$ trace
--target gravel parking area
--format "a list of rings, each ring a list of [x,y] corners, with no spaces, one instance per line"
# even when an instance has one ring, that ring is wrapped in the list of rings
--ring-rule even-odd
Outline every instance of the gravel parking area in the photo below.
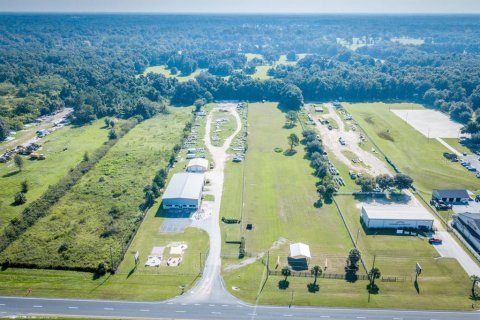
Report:
[[[399,110],[390,110],[395,114],[426,137],[431,138],[457,138],[460,136],[462,125],[453,121],[446,115],[438,111],[432,110],[417,110],[401,109]]]

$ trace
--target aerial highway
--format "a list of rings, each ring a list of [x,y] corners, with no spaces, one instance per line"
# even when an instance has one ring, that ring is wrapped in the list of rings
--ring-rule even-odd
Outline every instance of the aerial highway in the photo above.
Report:
[[[240,302],[223,304],[219,303],[179,303],[174,300],[163,302],[142,302],[70,299],[56,299],[17,297],[0,297],[0,317],[7,317],[33,315],[48,315],[90,317],[105,317],[191,319],[277,319],[291,318],[296,319],[332,319],[397,320],[476,320],[480,317],[480,312],[417,311],[376,309],[333,308],[282,306],[265,306],[245,304]]]

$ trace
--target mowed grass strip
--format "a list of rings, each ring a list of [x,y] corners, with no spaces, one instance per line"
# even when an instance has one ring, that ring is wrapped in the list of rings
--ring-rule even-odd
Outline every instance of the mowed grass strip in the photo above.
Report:
[[[0,165],[0,232],[7,225],[9,221],[20,214],[20,212],[32,202],[37,199],[47,190],[48,186],[53,185],[68,173],[69,169],[75,167],[83,158],[85,152],[90,153],[102,145],[107,139],[108,131],[101,127],[104,125],[102,120],[98,120],[89,125],[75,127],[69,126],[58,130],[41,140],[42,149],[37,152],[46,155],[46,160],[28,160],[28,157],[24,157],[24,168],[19,172],[12,161]],[[16,206],[12,205],[13,201],[14,195],[21,190],[21,183],[26,180],[28,184],[27,203]]]
[[[400,169],[404,173],[410,175],[414,180],[414,185],[425,198],[430,199],[432,189],[468,189],[474,192],[478,192],[480,188],[480,181],[470,172],[457,163],[450,162],[443,157],[443,153],[450,151],[434,139],[428,139],[392,112],[389,109],[423,109],[421,105],[408,103],[398,104],[370,103],[351,104],[343,103],[344,107],[354,118],[374,141]]]
[[[100,162],[81,179],[51,210],[50,214],[41,219],[1,254],[0,259],[41,268],[96,268],[99,262],[116,263],[133,230],[142,217],[139,206],[143,201],[144,192],[143,188],[151,183],[152,178],[159,169],[166,166],[174,145],[180,141],[185,123],[190,120],[190,107],[181,109],[171,109],[171,114],[157,116],[138,125],[119,141]]]

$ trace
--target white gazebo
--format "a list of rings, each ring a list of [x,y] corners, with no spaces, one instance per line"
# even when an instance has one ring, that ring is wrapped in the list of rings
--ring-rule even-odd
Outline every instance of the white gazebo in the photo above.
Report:
[[[310,250],[309,246],[303,243],[295,243],[290,245],[290,257],[294,259],[310,259],[311,257]]]

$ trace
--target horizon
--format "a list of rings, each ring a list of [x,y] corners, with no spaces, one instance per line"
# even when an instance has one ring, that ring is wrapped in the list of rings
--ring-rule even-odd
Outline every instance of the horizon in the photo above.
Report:
[[[129,0],[104,0],[100,1],[90,0],[77,1],[73,0],[2,0],[0,4],[0,13],[128,13],[199,14],[429,14],[480,14],[480,2],[475,0],[457,0],[454,4],[449,0],[404,0],[400,2],[396,0],[338,0],[334,3],[322,0],[298,0],[294,3],[288,0],[244,0],[240,3],[217,0],[184,0],[177,2],[168,2],[161,0],[137,0],[133,2]]]

